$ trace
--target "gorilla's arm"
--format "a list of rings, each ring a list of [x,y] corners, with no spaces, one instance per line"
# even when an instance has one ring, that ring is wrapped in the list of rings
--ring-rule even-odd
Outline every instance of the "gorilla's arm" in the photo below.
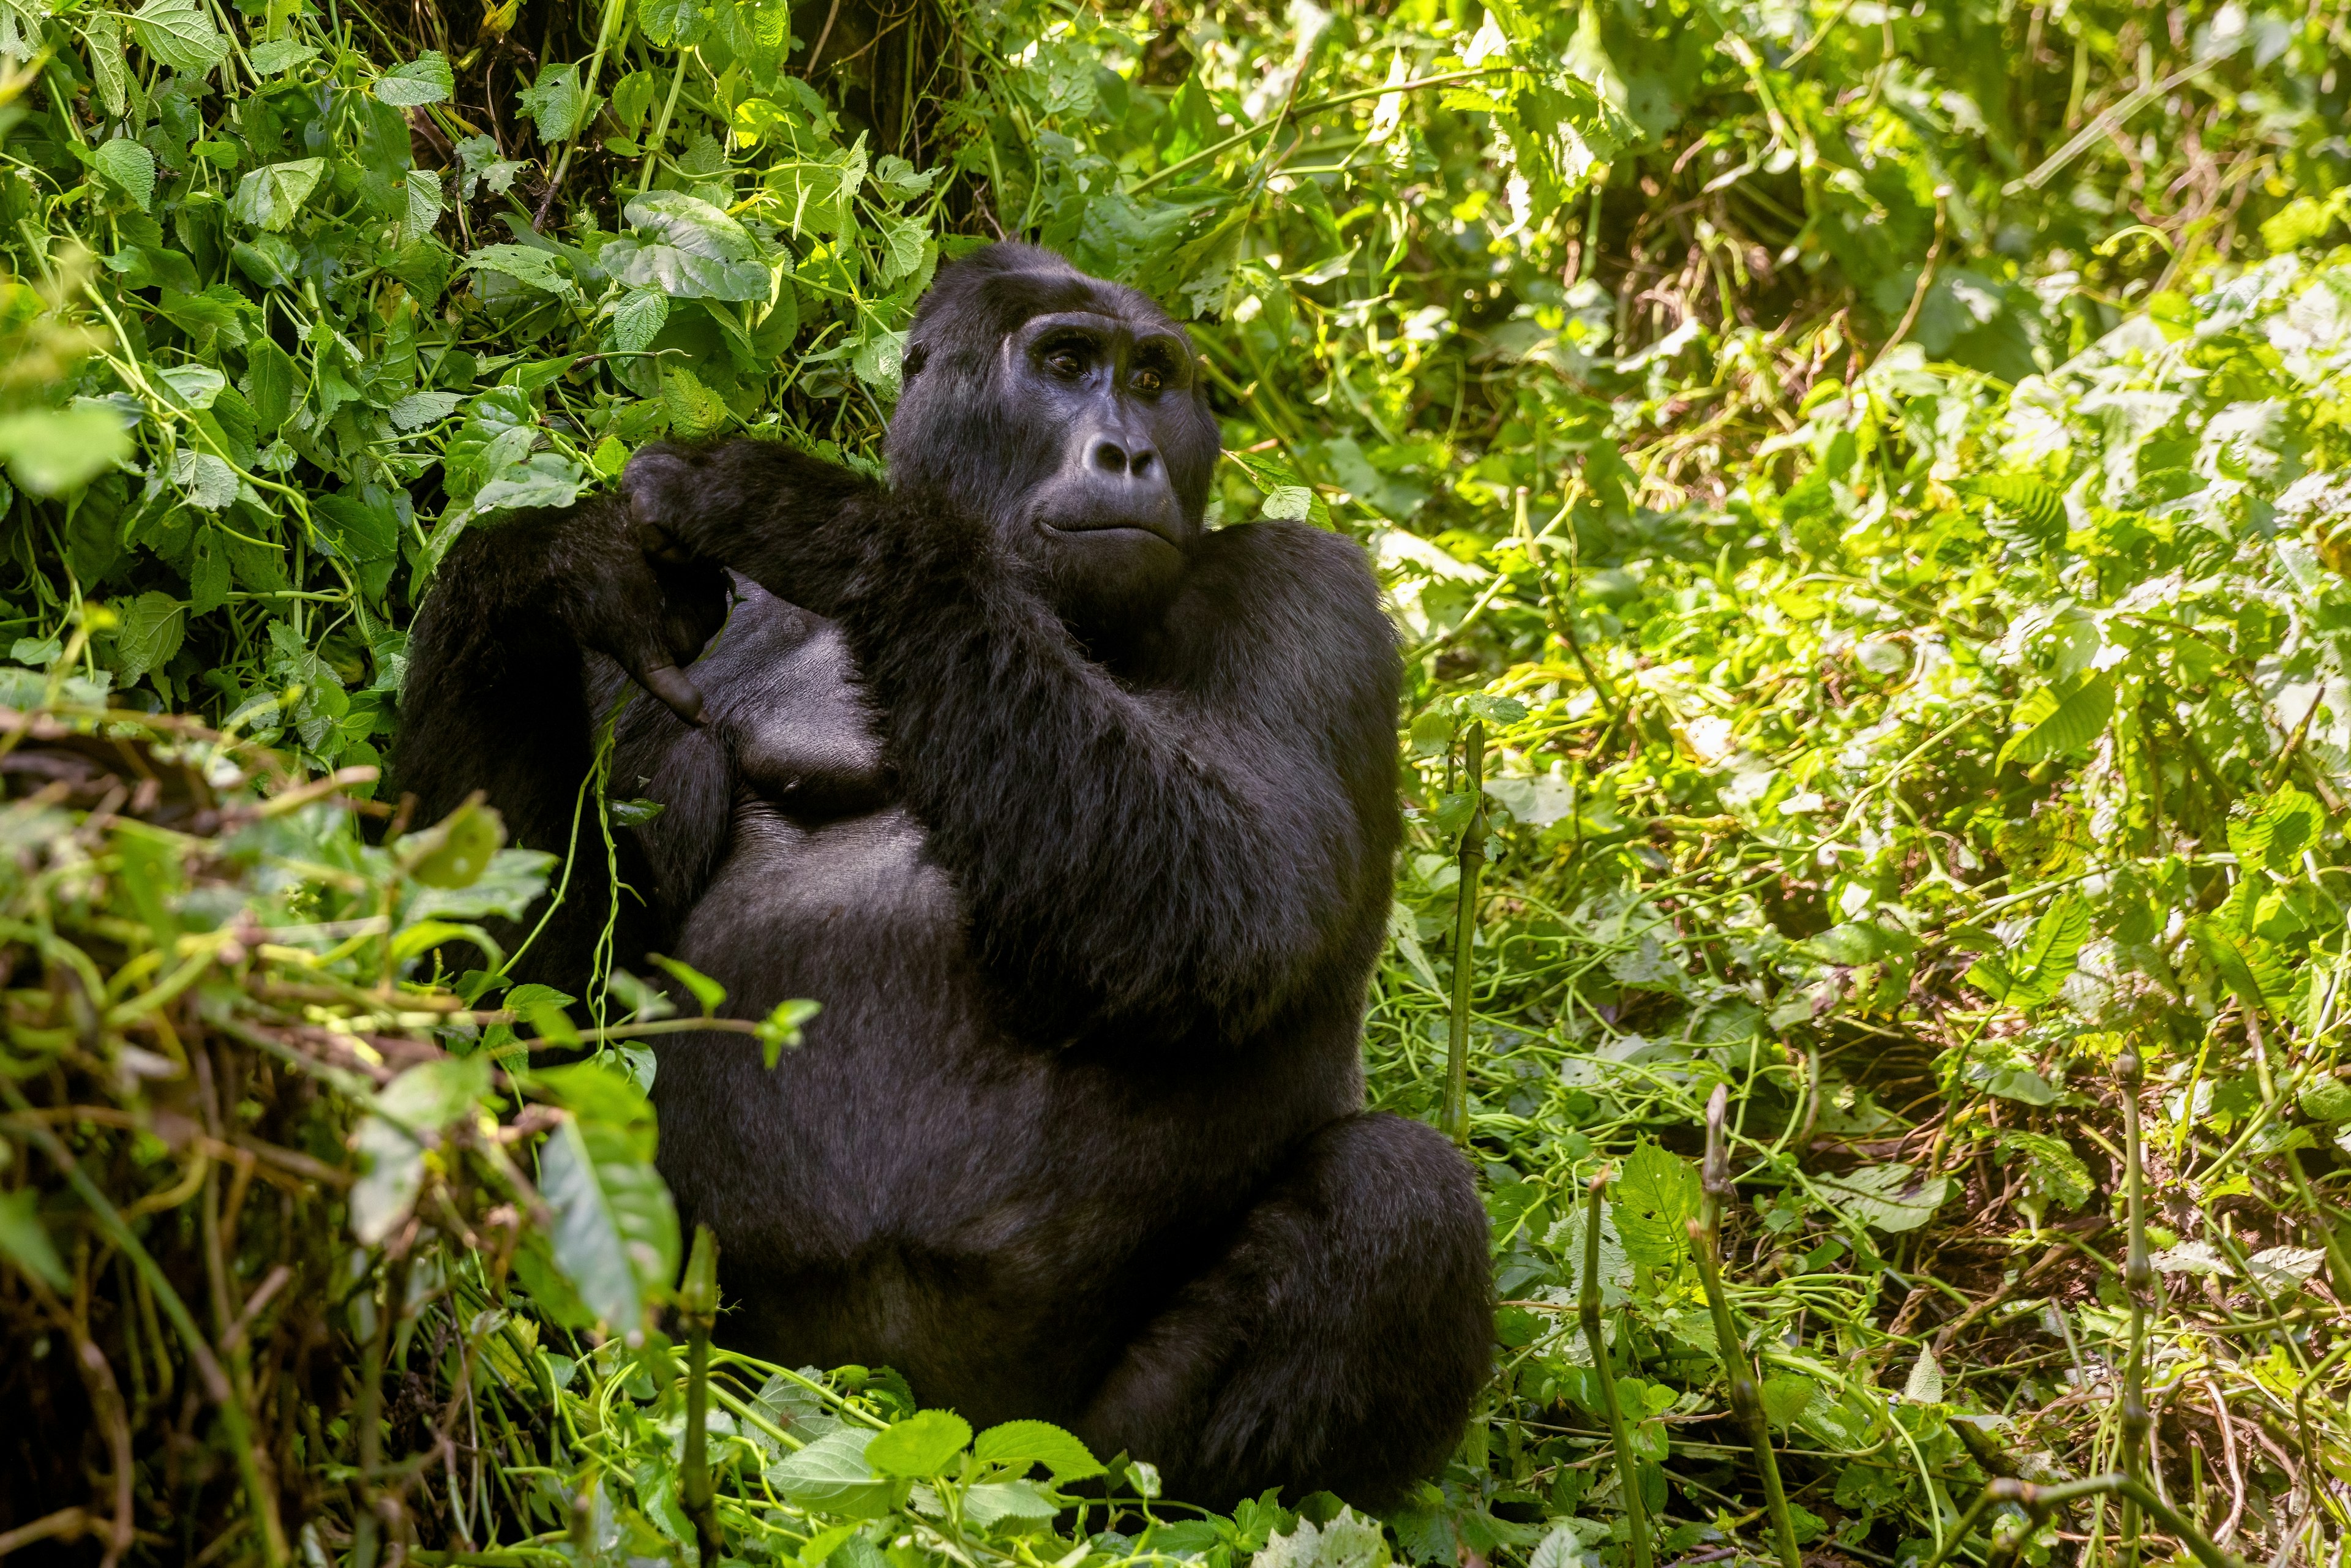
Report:
[[[765,519],[763,498],[786,494],[816,461],[773,445],[743,442],[692,457],[641,455],[627,481],[638,507],[776,593],[835,617],[884,716],[887,752],[907,798],[967,902],[978,956],[1033,1022],[1075,1033],[1100,1020],[1175,1019],[1231,1038],[1251,1033],[1311,990],[1359,984],[1385,915],[1390,858],[1397,834],[1393,724],[1399,660],[1367,566],[1347,541],[1293,524],[1255,524],[1207,536],[1133,690],[1091,659],[981,522],[918,497],[870,496],[787,527]]]
[[[512,842],[561,855],[570,849],[575,807],[593,761],[595,718],[623,686],[603,653],[637,674],[666,669],[675,693],[676,666],[690,661],[724,616],[723,576],[707,567],[672,568],[647,559],[632,537],[624,507],[601,499],[568,511],[529,512],[470,528],[444,559],[411,632],[393,773],[397,788],[416,796],[415,822],[428,825],[479,789],[503,818]],[[611,907],[593,827],[564,904],[531,955],[527,976],[570,988],[587,973],[588,952]],[[624,903],[623,925],[638,921],[642,911]]]

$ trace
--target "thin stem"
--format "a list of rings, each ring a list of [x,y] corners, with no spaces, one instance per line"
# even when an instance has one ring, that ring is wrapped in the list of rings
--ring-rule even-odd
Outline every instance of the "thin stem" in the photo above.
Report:
[[[715,1508],[715,1489],[707,1459],[706,1418],[709,1397],[709,1352],[718,1301],[715,1236],[707,1226],[697,1225],[679,1303],[688,1339],[688,1375],[683,1486],[684,1507],[695,1530],[699,1563],[708,1568],[718,1562],[724,1549]]]
[[[1719,1223],[1723,1197],[1736,1192],[1729,1176],[1724,1127],[1728,1086],[1718,1083],[1709,1100],[1706,1115],[1707,1141],[1701,1184],[1700,1217],[1687,1225],[1711,1315],[1719,1351],[1727,1376],[1733,1412],[1748,1434],[1763,1485],[1767,1512],[1783,1568],[1802,1568],[1802,1553],[1795,1538],[1792,1515],[1771,1442],[1758,1380],[1722,1286],[1719,1261]]]
[[[2121,1455],[2124,1477],[2134,1482],[2143,1481],[2145,1446],[2153,1423],[2146,1401],[2147,1299],[2155,1280],[2147,1245],[2140,1116],[2137,1096],[2142,1079],[2142,1062],[2135,1051],[2125,1051],[2115,1064],[2125,1124],[2128,1239],[2125,1283],[2130,1301],[2129,1346],[2124,1381],[2121,1428]],[[2140,1556],[2139,1510],[2126,1494],[2120,1505],[2123,1568],[2137,1568]]]
[[[1479,885],[1486,859],[1487,821],[1483,806],[1482,776],[1485,740],[1482,721],[1471,721],[1464,738],[1464,786],[1471,800],[1469,819],[1463,831],[1459,846],[1450,1026],[1440,1128],[1458,1145],[1467,1147],[1468,1134],[1467,1073],[1468,1022],[1472,979],[1472,950],[1476,931]]]
[[[1631,1568],[1653,1568],[1646,1508],[1602,1325],[1599,1281],[1599,1242],[1603,1213],[1603,1197],[1610,1176],[1605,1169],[1593,1177],[1588,1189],[1583,1282],[1577,1312],[1591,1355],[1611,1437],[1614,1460],[1626,1511]]]

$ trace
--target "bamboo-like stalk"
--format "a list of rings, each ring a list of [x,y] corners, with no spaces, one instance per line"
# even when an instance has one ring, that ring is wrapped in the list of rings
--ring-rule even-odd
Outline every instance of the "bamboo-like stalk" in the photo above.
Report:
[[[2142,1079],[2142,1061],[2135,1051],[2125,1051],[2116,1061],[2116,1071],[2124,1117],[2128,1236],[2125,1282],[2130,1303],[2129,1343],[2124,1383],[2120,1440],[2124,1478],[2136,1484],[2145,1481],[2144,1452],[2152,1422],[2146,1400],[2147,1309],[2154,1277],[2147,1245],[2143,1161],[2138,1095]],[[2139,1511],[2136,1500],[2126,1491],[2120,1501],[2123,1568],[2136,1568],[2140,1557]]]
[[[1599,1241],[1603,1214],[1603,1196],[1610,1179],[1605,1168],[1593,1176],[1588,1188],[1583,1280],[1577,1312],[1592,1357],[1594,1379],[1599,1385],[1628,1523],[1628,1545],[1631,1568],[1653,1568],[1646,1508],[1602,1325],[1599,1279]]]
[[[1450,1022],[1447,1064],[1440,1113],[1441,1128],[1457,1145],[1466,1147],[1468,1140],[1468,1092],[1467,1086],[1468,1019],[1472,980],[1472,956],[1487,831],[1482,787],[1484,733],[1482,722],[1472,720],[1464,736],[1464,785],[1470,800],[1470,815],[1460,838]]]
[[[1802,1553],[1795,1539],[1792,1519],[1770,1438],[1759,1381],[1721,1283],[1719,1228],[1722,1200],[1736,1192],[1729,1173],[1724,1127],[1727,1105],[1727,1086],[1717,1084],[1706,1113],[1707,1144],[1701,1176],[1700,1217],[1687,1224],[1728,1382],[1731,1409],[1749,1437],[1761,1479],[1776,1551],[1784,1568],[1802,1568]]]
[[[715,1236],[707,1225],[697,1225],[680,1298],[680,1312],[688,1342],[686,1421],[682,1488],[684,1511],[695,1528],[699,1563],[708,1568],[723,1555],[723,1543],[715,1510],[715,1486],[708,1464],[706,1426],[709,1389],[709,1346],[718,1303]]]

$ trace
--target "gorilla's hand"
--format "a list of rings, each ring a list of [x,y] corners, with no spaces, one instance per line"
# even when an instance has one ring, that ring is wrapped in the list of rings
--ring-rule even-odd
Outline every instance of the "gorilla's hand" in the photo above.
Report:
[[[880,496],[880,486],[862,476],[774,441],[740,438],[707,447],[649,444],[631,458],[619,482],[646,552],[664,563],[716,562],[739,571],[778,596],[820,614],[831,615],[870,545],[872,519],[856,516],[858,505]]]
[[[611,656],[638,683],[688,723],[700,723],[704,699],[682,666],[691,664],[726,620],[727,579],[718,564],[682,548],[675,538],[632,519],[618,507],[582,507],[554,542],[551,561],[559,587],[554,611],[579,643]]]

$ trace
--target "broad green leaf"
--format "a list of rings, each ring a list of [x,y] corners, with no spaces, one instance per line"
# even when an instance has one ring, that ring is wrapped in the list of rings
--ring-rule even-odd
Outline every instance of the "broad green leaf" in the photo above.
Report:
[[[377,99],[397,108],[410,108],[447,100],[454,88],[454,74],[445,57],[437,51],[425,51],[413,60],[393,67],[378,77],[371,89]]]
[[[567,62],[544,65],[533,85],[517,92],[516,100],[532,119],[542,143],[560,142],[574,134],[601,102],[601,96],[582,91],[577,63]]]
[[[572,1115],[557,1124],[540,1149],[539,1190],[555,1215],[550,1241],[552,1256],[587,1308],[613,1333],[631,1340],[642,1332],[654,1299],[674,1278],[679,1260],[679,1228],[667,1189],[635,1140],[621,1129]]]
[[[554,507],[572,505],[586,484],[586,473],[578,464],[555,453],[540,453],[503,470],[473,496],[471,505],[475,512],[486,513],[498,508]]]
[[[493,271],[545,292],[564,295],[574,292],[574,285],[559,268],[559,258],[553,251],[516,244],[495,244],[478,248],[467,254],[464,264],[467,268]]]
[[[2085,755],[2106,728],[2115,706],[2115,689],[2109,674],[2100,671],[2064,693],[2053,687],[2038,687],[2018,702],[2011,720],[2015,732],[2000,752],[1996,764],[2003,767],[2011,760],[2030,764],[2054,757]]]
[[[191,363],[160,367],[151,372],[152,379],[163,388],[176,404],[188,410],[200,411],[211,408],[226,384],[226,378],[217,370],[206,365]]]
[[[876,1478],[865,1457],[868,1446],[878,1435],[863,1427],[844,1427],[809,1444],[765,1471],[768,1482],[802,1508],[849,1518],[877,1518],[893,1508],[899,1481]]]
[[[467,919],[494,916],[512,920],[521,919],[532,903],[545,891],[550,871],[559,858],[546,852],[507,848],[497,851],[486,871],[464,889],[419,888],[403,904],[403,917],[412,920],[432,917]]]
[[[120,677],[124,685],[135,684],[150,671],[166,664],[179,650],[186,631],[186,606],[165,592],[149,591],[115,607],[120,619],[114,633],[115,651],[121,663]]]
[[[423,428],[448,417],[463,400],[463,394],[450,392],[418,392],[407,395],[393,404],[387,413],[396,428],[405,431],[413,431]]]
[[[967,1488],[962,1497],[965,1520],[984,1530],[1008,1521],[1034,1522],[1052,1520],[1059,1511],[1059,1505],[1040,1493],[1026,1480],[978,1483]]]
[[[726,1000],[727,993],[724,986],[682,960],[657,954],[648,954],[648,959],[673,977],[695,998],[705,1017],[714,1016]]]
[[[1966,981],[1999,1001],[2028,1011],[2056,998],[2074,968],[2075,958],[2090,934],[2091,912],[2085,898],[2069,892],[2057,898],[2039,917],[2022,948],[2013,954],[1987,954],[1967,971]]]
[[[273,433],[282,426],[292,411],[297,373],[291,358],[269,338],[257,338],[247,347],[247,375],[246,392],[259,433]]]
[[[324,158],[311,158],[266,165],[244,175],[230,204],[230,214],[235,220],[267,232],[284,232],[319,183],[326,168]]]
[[[657,287],[632,288],[610,307],[614,346],[622,351],[633,353],[644,350],[665,325],[669,313],[668,297]]]
[[[148,210],[155,190],[156,168],[153,154],[144,144],[126,137],[119,137],[99,145],[91,155],[92,163],[108,181],[131,197],[141,213]]]
[[[1686,1224],[1698,1215],[1701,1193],[1697,1169],[1687,1161],[1646,1140],[1637,1145],[1608,1188],[1609,1208],[1627,1257],[1636,1263],[1652,1268],[1671,1268],[1686,1255],[1688,1244]]]
[[[82,407],[61,410],[37,409],[0,418],[0,455],[18,486],[34,495],[52,497],[78,488],[130,456],[132,444],[120,417],[101,408]]]
[[[959,1416],[942,1410],[924,1410],[875,1435],[865,1450],[865,1459],[875,1474],[923,1479],[946,1471],[972,1439],[971,1427]]]
[[[674,432],[686,439],[701,439],[726,428],[731,422],[731,412],[720,398],[704,385],[689,370],[682,367],[664,371],[663,395]]]
[[[2327,1123],[2351,1122],[2351,1084],[2338,1076],[2321,1076],[2304,1084],[2296,1096],[2298,1103],[2305,1114],[2315,1120]]]
[[[207,71],[227,55],[230,43],[217,30],[199,0],[146,0],[129,19],[135,37],[147,51],[177,72],[195,74]]]
[[[1058,1486],[1103,1474],[1104,1468],[1080,1439],[1059,1427],[1039,1420],[1019,1420],[994,1426],[980,1433],[973,1445],[974,1455],[982,1461],[997,1464],[1042,1464]]]
[[[273,38],[256,45],[249,52],[248,58],[256,75],[266,78],[280,75],[319,56],[320,51],[317,47],[288,38]]]
[[[1903,1393],[1904,1399],[1916,1403],[1937,1404],[1942,1401],[1945,1390],[1945,1380],[1943,1371],[1931,1347],[1922,1347],[1907,1377]]]
[[[443,208],[443,194],[440,175],[429,170],[410,169],[403,177],[402,183],[405,209],[401,229],[403,238],[413,241],[431,235]]]
[[[128,108],[132,83],[126,61],[121,19],[116,13],[102,10],[84,12],[81,26],[93,76],[99,89],[100,101],[110,117],[120,117]]]
[[[491,1089],[490,1064],[486,1055],[430,1061],[406,1070],[379,1092],[354,1136],[361,1173],[350,1190],[349,1210],[354,1237],[365,1247],[381,1244],[405,1220],[423,1187],[426,1147],[448,1124],[471,1114]]]
[[[73,1283],[39,1215],[40,1191],[36,1187],[22,1187],[0,1193],[0,1256],[26,1274],[37,1279],[57,1291],[70,1291]]]
[[[1849,1218],[1889,1233],[1913,1229],[1925,1223],[1949,1196],[1951,1185],[1948,1177],[1921,1178],[1906,1165],[1889,1164],[1863,1168],[1844,1175],[1819,1176],[1814,1181],[1823,1197]]]
[[[1794,1425],[1810,1408],[1822,1393],[1819,1385],[1810,1378],[1797,1374],[1784,1372],[1772,1374],[1762,1382],[1761,1396],[1767,1418],[1773,1424],[1783,1427]]]
[[[1328,1522],[1318,1527],[1311,1519],[1301,1517],[1288,1534],[1274,1534],[1251,1560],[1251,1568],[1381,1568],[1391,1560],[1385,1536],[1379,1524],[1343,1507]]]
[[[473,799],[463,803],[433,827],[406,836],[393,846],[405,873],[428,887],[463,890],[480,877],[505,840],[505,828],[498,811]]]

